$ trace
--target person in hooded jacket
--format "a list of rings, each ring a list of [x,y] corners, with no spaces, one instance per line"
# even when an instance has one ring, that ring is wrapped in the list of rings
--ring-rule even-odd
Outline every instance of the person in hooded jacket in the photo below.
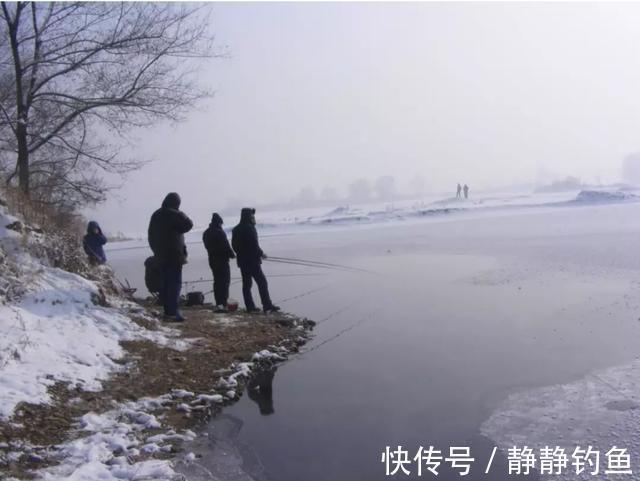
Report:
[[[255,209],[251,208],[243,208],[241,211],[241,216],[239,224],[234,227],[232,231],[232,245],[237,257],[237,264],[241,271],[243,296],[246,309],[250,312],[260,311],[256,307],[251,294],[252,282],[255,279],[259,292],[264,311],[267,312],[275,312],[281,309],[272,303],[269,293],[267,280],[261,268],[262,259],[267,258],[259,245],[258,236],[255,224]]]
[[[85,252],[88,256],[89,263],[92,265],[100,265],[106,263],[106,257],[103,246],[108,242],[102,231],[98,223],[94,221],[89,221],[87,228],[87,233],[83,239],[83,247]]]
[[[187,260],[187,251],[184,239],[184,234],[192,229],[193,223],[186,214],[179,210],[181,202],[180,196],[176,193],[169,193],[165,198],[160,209],[156,210],[152,215],[148,229],[148,241],[162,273],[162,281],[160,295],[164,308],[165,320],[184,321],[184,318],[178,309],[182,280],[182,269]]]
[[[208,260],[213,276],[213,281],[214,295],[216,306],[216,312],[226,312],[227,308],[227,301],[229,296],[230,274],[229,260],[236,257],[234,252],[231,247],[222,226],[224,221],[218,213],[213,213],[209,227],[204,231],[202,239],[208,254]]]

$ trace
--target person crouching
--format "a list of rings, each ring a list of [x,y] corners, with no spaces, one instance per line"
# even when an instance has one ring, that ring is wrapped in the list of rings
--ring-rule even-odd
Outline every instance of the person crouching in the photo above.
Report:
[[[227,237],[222,227],[224,221],[218,213],[214,213],[211,218],[211,222],[208,228],[204,231],[202,239],[208,254],[209,265],[211,269],[213,277],[213,285],[216,308],[215,312],[226,312],[229,294],[230,276],[230,269],[229,260],[235,258],[235,254],[230,245]]]
[[[87,228],[87,233],[83,239],[83,248],[88,257],[88,260],[91,265],[101,265],[106,263],[106,257],[103,246],[108,242],[102,231],[98,223],[94,221],[89,221]]]

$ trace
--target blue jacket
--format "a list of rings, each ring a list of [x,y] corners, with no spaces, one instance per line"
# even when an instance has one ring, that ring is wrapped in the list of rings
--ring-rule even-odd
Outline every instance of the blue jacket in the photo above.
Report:
[[[83,239],[83,247],[91,262],[102,264],[106,262],[106,256],[103,247],[107,240],[102,231],[98,223],[94,221],[88,222],[87,233]],[[97,234],[93,232],[97,228],[98,232]]]

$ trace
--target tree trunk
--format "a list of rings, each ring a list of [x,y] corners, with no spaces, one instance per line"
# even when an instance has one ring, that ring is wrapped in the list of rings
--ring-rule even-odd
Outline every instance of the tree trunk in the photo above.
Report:
[[[25,103],[23,84],[23,70],[20,55],[18,33],[21,12],[25,5],[20,2],[17,4],[15,17],[12,20],[5,3],[3,1],[2,6],[4,15],[7,22],[14,67],[15,72],[16,90],[16,100],[17,122],[15,128],[15,134],[18,146],[18,154],[17,163],[19,186],[23,193],[28,198],[30,193],[29,188],[29,156],[27,131],[28,109]]]
[[[16,129],[16,135],[18,146],[18,155],[17,162],[19,186],[24,195],[28,198],[30,193],[29,182],[30,173],[29,170],[29,155],[27,141],[27,126],[23,122],[19,122]]]

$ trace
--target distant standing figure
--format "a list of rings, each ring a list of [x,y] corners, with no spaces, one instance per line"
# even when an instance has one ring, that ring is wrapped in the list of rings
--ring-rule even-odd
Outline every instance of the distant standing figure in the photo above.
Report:
[[[182,269],[187,260],[187,251],[184,239],[184,234],[192,229],[193,223],[180,209],[181,199],[177,193],[169,193],[165,198],[160,209],[156,210],[151,217],[148,232],[148,241],[162,273],[162,280],[160,296],[163,302],[165,319],[180,322],[185,320],[178,309],[182,280]]]
[[[464,195],[465,199],[468,199],[469,188],[467,184],[465,184],[463,188],[464,191]]]
[[[460,198],[461,196],[462,187],[461,184],[458,183],[457,185],[457,189],[456,198]]]
[[[213,276],[213,283],[216,312],[226,312],[227,301],[229,296],[230,274],[229,260],[236,257],[234,252],[231,247],[222,226],[224,221],[218,213],[213,213],[210,225],[204,232],[202,237],[204,245],[208,253],[208,260]]]
[[[87,228],[87,233],[83,239],[83,247],[85,252],[88,256],[89,263],[92,265],[100,265],[106,263],[106,256],[103,247],[107,242],[107,240],[102,231],[98,223],[94,221],[89,221]]]
[[[255,224],[255,208],[243,208],[241,211],[241,216],[239,224],[234,227],[232,231],[232,245],[237,257],[237,262],[241,272],[242,280],[242,287],[245,306],[248,312],[253,312],[258,311],[254,303],[251,292],[252,284],[254,278],[258,286],[260,296],[264,311],[269,312],[279,311],[281,309],[272,303],[269,293],[267,280],[261,268],[262,259],[267,258],[259,245],[258,236]]]

